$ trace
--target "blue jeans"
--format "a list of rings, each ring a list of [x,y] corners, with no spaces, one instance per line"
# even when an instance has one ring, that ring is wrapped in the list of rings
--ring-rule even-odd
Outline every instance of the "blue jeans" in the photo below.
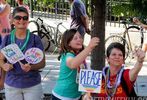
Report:
[[[85,30],[84,26],[79,26],[77,30],[78,30],[79,34],[80,33],[83,38],[85,34]]]

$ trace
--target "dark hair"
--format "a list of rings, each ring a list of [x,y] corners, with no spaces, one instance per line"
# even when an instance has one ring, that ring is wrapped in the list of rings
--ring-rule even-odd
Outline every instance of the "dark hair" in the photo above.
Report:
[[[106,56],[109,57],[111,53],[112,49],[114,49],[115,48],[120,50],[121,51],[122,51],[123,56],[125,59],[125,46],[123,44],[116,42],[112,43],[107,47],[106,53]]]
[[[61,41],[60,49],[60,53],[58,59],[59,60],[61,56],[61,54],[69,52],[73,51],[71,52],[76,53],[73,49],[73,48],[70,47],[69,44],[70,42],[73,38],[77,31],[76,29],[68,29],[70,30],[66,30],[63,35]],[[80,51],[84,49],[84,45],[83,47]]]
[[[12,17],[14,17],[16,13],[23,12],[27,14],[29,17],[29,14],[26,8],[21,6],[22,7],[17,7],[13,10]]]

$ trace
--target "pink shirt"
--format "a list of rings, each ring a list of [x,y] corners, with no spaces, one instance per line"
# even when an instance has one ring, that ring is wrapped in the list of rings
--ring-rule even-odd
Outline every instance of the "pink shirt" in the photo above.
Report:
[[[7,36],[5,35],[9,34],[11,29],[9,16],[11,15],[7,14],[6,16],[0,16],[0,33],[2,37]],[[4,10],[7,5],[6,3],[6,5],[0,4],[0,13]]]

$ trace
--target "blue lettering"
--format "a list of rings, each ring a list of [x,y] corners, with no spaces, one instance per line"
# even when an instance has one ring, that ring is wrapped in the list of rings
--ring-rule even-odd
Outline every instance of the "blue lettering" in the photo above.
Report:
[[[87,78],[86,83],[89,84],[90,84],[91,76],[90,78],[91,72],[92,71],[88,71],[87,74]]]
[[[85,85],[86,73],[85,71],[81,71],[80,76],[81,76],[80,83],[81,84],[83,84],[84,83]],[[84,81],[84,82],[83,83],[83,81]]]
[[[15,55],[16,53],[11,49],[6,49],[6,55],[9,57],[11,57]]]
[[[98,72],[95,74],[96,80],[94,84],[97,84],[95,85],[100,86],[99,82],[100,83],[99,81],[101,80],[101,77],[100,77],[102,73],[100,72]]]

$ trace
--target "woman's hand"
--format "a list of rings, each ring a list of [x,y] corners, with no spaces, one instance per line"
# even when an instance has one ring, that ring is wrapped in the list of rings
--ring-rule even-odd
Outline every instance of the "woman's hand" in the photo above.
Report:
[[[21,64],[22,71],[23,69],[26,73],[27,72],[31,70],[31,68],[30,64]]]
[[[8,63],[6,63],[1,66],[3,70],[7,72],[11,70],[12,68],[13,70],[13,65]]]
[[[138,25],[141,25],[141,23],[138,18],[134,17],[133,20],[134,23]]]
[[[143,63],[145,57],[145,53],[142,49],[141,51],[141,48],[137,48],[135,51],[135,54],[137,58],[137,62],[142,63]]]

